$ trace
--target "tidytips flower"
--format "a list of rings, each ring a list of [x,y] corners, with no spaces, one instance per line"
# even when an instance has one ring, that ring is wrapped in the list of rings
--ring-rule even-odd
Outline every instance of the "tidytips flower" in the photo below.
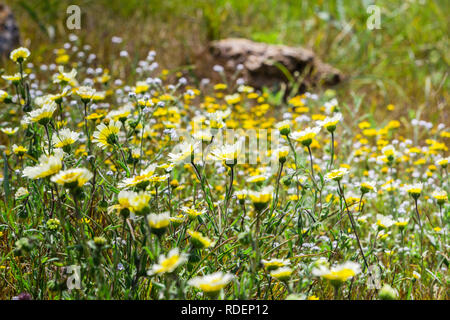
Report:
[[[94,176],[88,169],[82,168],[74,168],[68,170],[62,171],[52,177],[51,180],[53,182],[64,186],[64,187],[72,189],[77,187],[81,187]]]
[[[442,206],[444,203],[448,201],[448,196],[446,191],[441,189],[437,190],[436,190],[432,193],[432,197],[437,200],[438,205]]]
[[[360,185],[360,189],[361,193],[365,194],[369,192],[376,192],[375,182],[362,182]]]
[[[331,180],[338,181],[342,180],[343,176],[347,174],[348,173],[348,169],[346,168],[341,168],[333,170],[325,175],[325,179],[331,181]]]
[[[342,283],[350,279],[359,274],[361,270],[359,264],[354,262],[345,262],[345,263],[335,266],[330,269],[323,265],[313,269],[312,274],[314,275],[330,281],[334,286],[338,286]]]
[[[265,259],[261,260],[261,261],[264,266],[268,271],[272,271],[277,269],[280,268],[290,265],[290,261],[289,260],[281,259],[277,259],[263,260]]]
[[[54,155],[46,156],[48,155],[42,155],[39,159],[39,163],[37,166],[24,168],[23,172],[23,176],[33,180],[35,179],[44,178],[53,175],[57,173],[61,170],[62,166],[62,162],[63,154],[61,149],[56,149]]]
[[[417,184],[405,185],[404,187],[405,191],[410,195],[416,200],[420,197],[423,188],[423,184],[421,183],[415,183]]]
[[[207,248],[213,245],[213,241],[212,241],[208,238],[204,236],[199,232],[192,230],[188,230],[187,232],[191,237],[191,241],[194,247],[198,248],[199,249]]]
[[[97,131],[95,131],[93,135],[94,139],[93,140],[100,148],[104,149],[109,146],[113,146],[117,144],[119,140],[118,138],[118,134],[120,130],[121,126],[121,122],[110,121],[108,125],[102,123],[96,127]]]
[[[338,113],[332,117],[328,117],[323,120],[319,121],[317,121],[317,125],[323,127],[328,131],[331,133],[335,131],[337,123],[342,119],[342,114]]]
[[[213,296],[219,293],[234,277],[232,274],[225,274],[222,272],[215,272],[215,273],[200,277],[195,277],[188,281],[189,285],[197,288],[208,294]]]
[[[170,217],[169,213],[165,212],[166,213],[154,214],[149,214],[147,217],[148,224],[152,233],[156,234],[158,236],[162,236],[166,230],[170,223]]]
[[[15,62],[18,63],[22,63],[29,57],[31,53],[30,52],[27,48],[21,47],[14,50],[10,53],[10,59]]]
[[[41,108],[36,109],[32,111],[24,118],[24,122],[28,124],[33,123],[38,123],[42,125],[46,125],[51,121],[53,114],[56,110],[57,106],[55,102],[50,100],[46,100],[48,101],[45,101]]]
[[[303,145],[307,147],[311,145],[312,141],[320,131],[320,127],[309,128],[309,127],[301,131],[298,131],[291,133],[290,138],[301,143]]]
[[[270,272],[270,275],[280,281],[285,281],[289,280],[294,270],[288,267],[281,267]]]
[[[70,130],[66,128],[61,130],[56,134],[55,141],[53,146],[56,148],[61,148],[67,152],[69,151],[71,145],[73,144],[79,139],[80,133],[75,132]]]
[[[271,186],[266,186],[260,191],[250,191],[249,190],[248,195],[250,199],[254,205],[257,211],[260,211],[264,209],[271,200],[273,196],[273,187]]]
[[[277,124],[276,127],[279,131],[281,135],[286,136],[288,136],[291,132],[291,123],[288,119]]]

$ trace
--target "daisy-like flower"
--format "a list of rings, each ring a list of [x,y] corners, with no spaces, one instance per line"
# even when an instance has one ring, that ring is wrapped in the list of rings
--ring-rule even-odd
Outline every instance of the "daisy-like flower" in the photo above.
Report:
[[[24,122],[28,124],[34,123],[38,123],[45,126],[46,125],[51,121],[53,115],[57,108],[57,106],[55,102],[50,100],[46,100],[43,104],[41,108],[36,109],[30,112],[27,117],[24,118]]]
[[[122,217],[127,218],[132,210],[132,206],[130,202],[130,199],[134,198],[136,196],[136,192],[123,190],[118,194],[118,204],[109,207],[108,209],[108,213],[110,213],[114,211],[118,212]]]
[[[421,183],[416,183],[414,184],[406,185],[404,186],[404,190],[416,200],[420,197],[423,188],[423,184]]]
[[[131,178],[126,178],[120,183],[118,185],[119,188],[124,188],[137,187],[143,189],[145,189],[148,185],[151,179],[155,172],[157,166],[156,164],[152,164],[142,171],[140,175],[135,176]]]
[[[63,85],[67,84],[73,87],[79,86],[78,85],[78,83],[76,79],[77,72],[74,68],[69,72],[65,72],[63,66],[59,66],[58,69],[58,73],[54,74],[53,77],[53,83],[59,83]]]
[[[444,168],[446,168],[448,164],[450,161],[450,157],[445,157],[447,158],[442,158],[437,160],[436,163]]]
[[[195,151],[196,153],[198,144],[194,143],[184,142],[175,147],[175,150],[179,150],[179,152],[175,153],[170,153],[168,154],[169,160],[169,162],[175,165],[177,165],[183,163],[189,163],[194,160],[194,153]]]
[[[401,229],[402,230],[406,227],[408,223],[408,219],[403,218],[399,218],[395,223],[395,225]]]
[[[188,284],[201,290],[207,294],[214,296],[220,292],[229,282],[233,280],[234,276],[231,274],[225,274],[222,272],[216,272],[214,273],[200,277],[195,277],[188,281]]]
[[[143,93],[149,90],[150,86],[144,81],[138,81],[136,84],[135,89],[134,87],[134,92],[137,94]]]
[[[15,143],[12,147],[12,149],[13,153],[17,155],[18,157],[22,157],[28,150],[27,148],[21,145],[17,145]]]
[[[239,191],[235,191],[234,194],[240,203],[242,204],[244,203],[248,193],[247,190],[237,190]]]
[[[290,260],[282,259],[277,259],[263,260],[265,259],[261,260],[261,261],[264,266],[268,271],[272,271],[279,268],[286,267],[289,265],[290,265]]]
[[[166,213],[156,214],[151,214],[147,216],[147,220],[151,231],[154,233],[159,236],[163,235],[170,223],[170,217],[169,213],[165,212]]]
[[[13,75],[2,75],[2,78],[7,81],[9,81],[13,84],[16,85],[21,81],[21,77],[20,73],[16,73]],[[28,75],[24,74],[23,76],[24,78]]]
[[[276,127],[279,131],[281,135],[286,136],[288,136],[291,132],[291,121],[287,120],[283,120],[285,121],[279,122],[276,126]]]
[[[0,90],[0,103],[4,103],[2,102],[8,103],[12,102],[12,98],[11,97],[6,91],[2,90]]]
[[[205,210],[197,210],[193,208],[186,207],[182,207],[181,210],[188,215],[189,219],[194,219],[201,215],[202,215],[207,211]]]
[[[151,195],[144,191],[140,191],[142,192],[136,193],[129,199],[129,202],[131,206],[133,212],[139,215],[143,215],[147,213],[148,212],[149,204],[151,199]]]
[[[31,53],[30,52],[27,48],[21,47],[14,50],[10,53],[10,59],[15,62],[18,63],[22,63],[29,57]]]
[[[96,92],[95,89],[92,88],[87,86],[81,86],[75,89],[74,88],[74,93],[80,97],[83,103],[88,103],[92,98]]]
[[[285,163],[290,150],[289,147],[285,146],[283,146],[277,149],[273,152],[274,157],[281,163]]]
[[[54,155],[46,156],[48,155],[42,155],[39,159],[39,163],[37,166],[24,168],[23,173],[23,177],[26,177],[30,179],[36,179],[43,178],[54,175],[60,171],[62,167],[62,163],[63,153],[61,149],[55,149]]]
[[[108,125],[103,124],[105,123],[99,124],[96,128],[96,130],[93,135],[94,139],[93,140],[99,147],[104,149],[108,147],[108,146],[112,146],[118,143],[118,134],[120,130],[121,124],[120,122],[110,121]]]
[[[328,117],[321,121],[317,121],[317,125],[323,127],[328,131],[330,132],[330,133],[335,131],[337,123],[342,120],[342,114],[338,113],[332,117]]]
[[[359,264],[351,261],[335,266],[330,269],[323,265],[313,269],[312,274],[330,281],[333,285],[337,286],[359,274],[361,270]]]
[[[1,132],[5,133],[5,134],[10,136],[15,134],[19,129],[19,128],[15,127],[17,128],[11,128],[8,127],[4,128],[0,128]]]
[[[362,182],[360,185],[360,189],[361,193],[365,194],[369,192],[375,192],[377,191],[375,186],[375,182],[373,181],[365,181],[367,182]]]
[[[230,145],[229,144],[220,146],[215,148],[211,151],[211,158],[215,160],[224,161],[227,166],[233,166],[237,164],[238,158],[242,150],[242,144],[239,140],[237,143]]]
[[[160,255],[157,264],[153,265],[151,269],[147,273],[149,276],[158,275],[166,273],[171,273],[175,271],[177,267],[178,267],[188,261],[188,255],[184,253],[180,253],[179,249],[175,248],[170,251],[167,256],[163,255]]]
[[[333,170],[325,175],[325,179],[330,181],[334,180],[335,181],[340,181],[343,177],[343,176],[347,174],[349,170],[346,168],[341,168]]]
[[[301,143],[303,145],[307,147],[311,145],[312,141],[320,131],[320,127],[316,127],[312,128],[309,127],[301,131],[296,131],[291,133],[290,138]]]
[[[248,194],[249,197],[252,202],[257,210],[260,211],[264,209],[271,200],[273,196],[273,187],[271,186],[266,186],[260,191],[249,191]]]
[[[56,135],[54,143],[54,147],[59,148],[67,149],[67,147],[73,144],[79,139],[80,133],[75,132],[70,130],[70,129],[65,128],[65,129],[60,130],[58,134]]]
[[[133,107],[129,104],[127,104],[116,110],[112,110],[111,113],[110,111],[106,117],[107,119],[111,119],[115,121],[120,121],[123,123],[126,121],[127,117],[131,114],[132,108]]]
[[[392,218],[391,216],[386,216],[378,214],[377,214],[376,218],[377,220],[376,225],[380,228],[382,229],[386,229],[390,227],[395,224],[395,222]]]
[[[388,162],[392,162],[395,158],[396,154],[396,152],[395,148],[391,145],[386,145],[388,146],[383,147],[382,151],[383,155],[387,158]]]
[[[280,281],[288,281],[291,276],[294,270],[289,267],[281,267],[270,272],[270,275]]]
[[[444,203],[448,201],[448,196],[446,191],[441,189],[437,190],[436,190],[432,193],[432,197],[436,199],[438,204],[438,205],[442,206]]]
[[[62,171],[51,177],[51,181],[58,184],[62,185],[67,188],[81,187],[89,181],[93,176],[93,175],[88,169],[84,168],[74,168],[68,170]]]
[[[207,248],[213,245],[215,243],[208,238],[204,236],[199,232],[192,230],[188,230],[187,232],[191,237],[191,241],[194,246],[195,247],[200,249]]]
[[[210,143],[212,139],[212,135],[210,131],[208,130],[198,130],[193,133],[193,138],[202,142],[206,143]]]

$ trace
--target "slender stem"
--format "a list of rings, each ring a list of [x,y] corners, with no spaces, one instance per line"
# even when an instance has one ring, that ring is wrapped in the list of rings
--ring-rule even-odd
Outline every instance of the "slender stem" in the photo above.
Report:
[[[421,273],[423,277],[424,270],[423,251],[423,229],[418,208],[417,198],[414,198],[415,206],[415,211],[417,216],[418,222],[420,229],[420,244],[421,262]]]
[[[331,157],[328,169],[329,171],[332,168],[334,159],[334,132],[331,132]]]

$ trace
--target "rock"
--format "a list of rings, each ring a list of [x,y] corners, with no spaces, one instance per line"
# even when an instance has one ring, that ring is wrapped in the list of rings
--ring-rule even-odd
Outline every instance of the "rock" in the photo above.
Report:
[[[18,47],[20,43],[20,39],[19,30],[17,25],[13,14],[9,7],[5,5],[0,3],[0,56],[5,56],[9,54],[13,50]]]
[[[227,72],[234,73],[238,64],[242,64],[244,68],[243,71],[244,78],[248,84],[256,88],[279,86],[280,82],[289,82],[285,74],[277,65],[277,63],[281,64],[288,70],[291,75],[299,73],[302,77],[301,90],[311,86],[324,85],[329,86],[337,84],[342,81],[343,77],[342,73],[333,67],[324,63],[315,55],[313,51],[298,47],[291,47],[283,45],[272,45],[239,38],[230,38],[212,42],[209,48],[214,63],[222,65]]]

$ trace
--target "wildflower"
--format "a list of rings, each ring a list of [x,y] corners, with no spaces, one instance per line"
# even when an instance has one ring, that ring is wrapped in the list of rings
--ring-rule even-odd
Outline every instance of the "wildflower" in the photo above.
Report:
[[[440,190],[437,190],[432,193],[432,197],[436,199],[438,204],[438,205],[442,206],[444,203],[448,201],[448,196],[446,191],[444,190],[438,189]]]
[[[242,148],[242,144],[240,141],[232,145],[225,145],[218,147],[211,151],[212,158],[216,160],[220,160],[225,162],[226,165],[231,167],[237,164],[238,157],[241,152]]]
[[[12,98],[6,91],[0,90],[0,103],[10,103],[12,102]]]
[[[189,163],[194,161],[194,151],[196,151],[198,145],[195,143],[182,142],[184,143],[182,143],[176,147],[176,149],[181,150],[177,153],[170,153],[168,154],[169,160],[170,163],[174,164]]]
[[[390,216],[386,216],[378,214],[377,215],[376,217],[377,219],[376,225],[380,228],[385,229],[391,227],[395,222]]]
[[[290,265],[290,260],[278,259],[263,260],[265,259],[261,260],[261,261],[264,266],[268,271],[272,271],[279,268],[285,267],[289,265]]]
[[[279,123],[278,123],[276,127],[277,127],[281,135],[286,136],[288,136],[291,132],[291,124],[289,120],[286,120]]]
[[[191,238],[192,243],[194,246],[195,247],[200,249],[207,248],[213,245],[213,242],[208,238],[204,236],[199,232],[193,231],[194,230],[189,230],[187,231]]]
[[[15,127],[17,128],[12,128],[6,127],[8,128],[1,128],[0,130],[4,133],[10,136],[15,134],[19,129],[20,128]]]
[[[24,168],[23,173],[23,177],[26,177],[30,179],[36,179],[43,178],[54,175],[60,171],[62,167],[62,161],[63,155],[61,151],[57,151],[62,149],[56,149],[55,154],[47,156],[48,155],[42,155],[39,159],[39,163],[37,166]]]
[[[345,176],[348,172],[348,169],[346,168],[341,168],[333,170],[325,175],[326,180],[332,181],[330,180],[339,181],[343,178],[344,174]]]
[[[73,144],[79,139],[80,133],[75,132],[70,130],[70,129],[65,128],[65,129],[60,130],[56,136],[55,140],[54,147],[59,148],[61,148],[67,152],[68,152],[69,148],[69,146]]]
[[[209,295],[214,296],[220,292],[220,290],[224,288],[234,277],[232,274],[225,274],[221,272],[217,272],[201,277],[195,277],[188,281],[188,284],[201,290]]]
[[[162,236],[166,230],[170,223],[170,217],[168,213],[166,212],[167,213],[155,214],[151,214],[147,216],[148,223],[150,227],[150,230],[158,236]]]
[[[23,156],[28,150],[27,148],[21,145],[17,146],[19,145],[14,144],[12,147],[13,152],[19,157],[23,157]]]
[[[361,193],[366,194],[364,193],[372,192],[376,192],[375,183],[376,182],[362,182],[360,185],[360,189]]]
[[[155,172],[156,168],[156,164],[152,164],[142,171],[140,175],[135,176],[131,178],[126,178],[120,183],[118,185],[119,188],[125,188],[136,187],[141,189],[145,189],[148,185],[151,179]]]
[[[107,239],[106,238],[102,236],[98,236],[93,238],[93,243],[97,249],[104,247],[107,243]]]
[[[33,123],[38,123],[45,126],[46,125],[51,121],[54,112],[56,111],[57,107],[56,103],[53,101],[46,101],[41,108],[36,109],[28,113],[28,114],[29,115],[24,118],[24,122],[28,124]]]
[[[294,270],[288,267],[281,267],[270,272],[270,275],[275,278],[281,281],[288,281],[291,276]]]
[[[245,202],[245,200],[247,196],[247,190],[237,190],[239,191],[235,191],[235,193],[234,193],[240,204],[244,204]]]
[[[110,212],[113,210],[117,210],[117,211],[123,218],[127,218],[129,215],[132,208],[130,201],[133,197],[135,197],[136,193],[131,191],[122,190],[118,195],[118,204],[112,206],[108,208],[108,212]]]
[[[403,229],[407,226],[408,222],[408,219],[403,218],[399,218],[395,224],[397,226],[401,229],[399,230],[405,230]]]
[[[436,163],[441,166],[445,169],[450,161],[450,157],[445,157],[447,158],[442,158],[438,160],[437,161]]]
[[[76,77],[77,73],[76,69],[73,69],[69,72],[65,72],[63,66],[59,66],[58,69],[58,73],[57,73],[53,75],[53,83],[62,84],[60,85],[65,85],[67,84],[73,87],[77,86],[78,84]]]
[[[290,150],[289,147],[285,146],[278,148],[274,153],[276,157],[280,163],[285,163]]]
[[[163,255],[160,255],[157,264],[153,265],[151,269],[147,273],[149,276],[158,275],[166,273],[171,273],[175,271],[179,266],[187,262],[188,258],[187,254],[183,253],[180,253],[179,249],[177,248],[170,250],[167,256]]]
[[[13,75],[2,75],[2,77],[4,80],[9,81],[14,85],[18,85],[20,82],[22,77],[20,73],[16,73]],[[26,76],[27,75],[23,75],[24,79]]]
[[[392,145],[388,145],[388,146],[383,147],[382,152],[383,154],[387,159],[389,163],[392,163],[394,159],[396,154],[396,150],[395,149]]]
[[[52,177],[51,180],[53,182],[62,185],[67,188],[72,188],[81,187],[94,176],[88,169],[82,168],[74,168],[68,170],[62,171]]]
[[[104,149],[110,146],[116,145],[118,142],[118,134],[120,130],[121,124],[120,122],[110,121],[108,125],[101,124],[96,127],[97,131],[94,132],[93,137],[94,137],[93,141],[96,142],[99,147]]]
[[[188,215],[191,220],[194,219],[203,214],[207,211],[203,210],[198,210],[191,208],[186,207],[182,207],[182,211],[188,214]]]
[[[312,270],[313,275],[318,276],[330,281],[334,286],[338,286],[342,283],[352,278],[360,273],[360,266],[358,263],[350,262],[351,261],[335,266],[330,269],[325,266],[321,266]]]
[[[139,215],[143,215],[147,213],[148,211],[150,201],[151,197],[150,194],[149,194],[144,191],[142,191],[138,193],[134,193],[132,197],[128,200],[132,208],[133,212]]]
[[[22,63],[30,56],[30,52],[27,48],[21,47],[14,50],[10,53],[10,59],[15,62],[18,63]]]
[[[314,137],[319,133],[320,129],[320,127],[309,128],[309,127],[305,129],[306,130],[293,132],[290,137],[294,140],[299,142],[303,145],[307,147],[312,143]]]
[[[404,188],[409,195],[411,195],[416,201],[420,196],[423,188],[423,184],[421,183],[415,183],[417,184],[407,185]]]
[[[263,210],[271,200],[273,196],[273,187],[271,186],[266,186],[260,191],[250,191],[249,190],[248,195],[250,199],[253,203],[256,209],[259,211]]]
[[[85,104],[89,103],[95,94],[96,93],[95,89],[92,88],[87,86],[83,86],[76,88],[74,91],[81,99],[84,104]]]
[[[325,129],[331,133],[335,131],[337,123],[342,119],[342,114],[339,113],[334,116],[325,118],[323,121],[317,121],[317,125],[320,126],[324,127]]]

